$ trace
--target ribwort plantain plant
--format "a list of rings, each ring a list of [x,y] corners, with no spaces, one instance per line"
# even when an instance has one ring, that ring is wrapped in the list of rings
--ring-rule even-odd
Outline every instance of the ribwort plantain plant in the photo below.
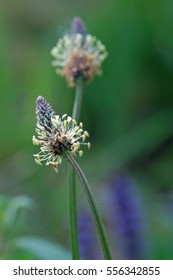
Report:
[[[72,255],[72,259],[80,259],[78,240],[77,220],[76,197],[76,187],[75,174],[77,175],[80,181],[87,199],[94,220],[103,254],[105,259],[112,259],[110,250],[104,226],[89,184],[87,179],[83,171],[74,158],[77,154],[81,157],[84,151],[80,148],[84,145],[90,148],[90,142],[86,142],[86,138],[89,137],[88,132],[83,130],[83,125],[80,121],[78,125],[79,119],[84,85],[96,76],[101,74],[101,65],[107,56],[107,52],[105,46],[95,37],[87,33],[85,25],[79,17],[75,17],[72,22],[70,32],[62,38],[58,40],[56,46],[52,49],[51,53],[54,58],[52,64],[56,69],[56,73],[65,77],[67,84],[71,87],[75,87],[76,91],[73,108],[72,117],[65,114],[61,117],[54,112],[52,108],[43,97],[39,96],[36,101],[36,116],[37,120],[36,129],[37,137],[33,136],[33,144],[40,146],[40,151],[34,155],[36,163],[41,165],[45,162],[46,165],[51,165],[54,169],[57,172],[63,158],[66,158],[73,169],[70,169],[69,186],[70,233]]]

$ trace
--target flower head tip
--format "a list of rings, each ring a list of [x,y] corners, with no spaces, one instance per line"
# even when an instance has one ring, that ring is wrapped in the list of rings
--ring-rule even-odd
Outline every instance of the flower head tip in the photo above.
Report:
[[[80,34],[84,36],[85,36],[87,32],[86,29],[84,22],[82,21],[80,17],[74,17],[71,24],[71,34],[73,35]]]

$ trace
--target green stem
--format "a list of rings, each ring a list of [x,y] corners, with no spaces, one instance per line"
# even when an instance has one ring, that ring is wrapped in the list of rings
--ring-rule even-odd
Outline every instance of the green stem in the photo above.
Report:
[[[75,177],[75,174],[72,168],[69,168],[69,207],[70,229],[71,248],[72,252],[72,259],[74,260],[78,260],[80,259],[78,241],[78,235],[77,222],[76,197]]]
[[[79,119],[80,112],[81,106],[81,104],[83,92],[83,86],[82,82],[78,82],[78,84],[76,86],[76,92],[74,104],[73,109],[72,118],[74,118],[78,123]]]
[[[112,258],[109,246],[107,237],[106,236],[105,229],[103,224],[102,219],[99,212],[97,207],[93,196],[91,192],[89,184],[83,172],[78,164],[73,157],[69,154],[66,155],[66,156],[69,162],[75,171],[79,178],[83,187],[86,197],[88,201],[93,218],[94,221],[96,226],[99,239],[100,243],[103,253],[105,259],[107,260],[111,260]]]
[[[79,249],[78,242],[78,236],[77,221],[76,192],[76,182],[75,173],[73,169],[70,169],[69,172],[69,208],[70,214],[69,212],[70,222],[70,237],[71,241],[72,257],[73,260],[77,260],[80,259]],[[76,92],[74,104],[73,109],[72,118],[76,120],[78,122],[80,111],[82,96],[83,92],[83,88],[82,83],[78,83],[76,87]]]

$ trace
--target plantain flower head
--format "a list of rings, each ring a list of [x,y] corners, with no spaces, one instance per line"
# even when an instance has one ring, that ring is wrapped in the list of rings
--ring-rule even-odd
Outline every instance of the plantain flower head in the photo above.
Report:
[[[52,165],[56,172],[58,171],[58,166],[62,163],[62,159],[69,153],[74,156],[77,154],[82,157],[83,152],[81,149],[81,145],[87,145],[90,149],[90,143],[85,142],[86,138],[89,136],[88,132],[83,130],[83,126],[81,122],[78,126],[75,120],[65,114],[61,117],[58,115],[56,115],[52,108],[42,96],[39,96],[36,101],[36,114],[37,122],[36,126],[37,138],[33,135],[33,145],[40,145],[40,152],[34,155],[37,164],[42,165],[42,161],[47,165]]]
[[[56,69],[56,73],[61,75],[65,77],[68,85],[72,87],[75,86],[78,81],[88,81],[93,80],[94,76],[99,75],[102,73],[101,69],[101,65],[103,61],[104,61],[108,54],[105,47],[100,40],[99,41],[96,37],[89,34],[86,31],[85,25],[79,17],[75,17],[72,22],[71,27],[71,32],[63,37],[64,38],[59,39],[55,47],[52,49],[51,54],[54,58],[52,64]]]

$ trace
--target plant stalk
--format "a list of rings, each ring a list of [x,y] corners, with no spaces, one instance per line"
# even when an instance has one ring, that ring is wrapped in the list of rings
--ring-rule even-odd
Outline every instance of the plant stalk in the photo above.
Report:
[[[70,168],[69,173],[69,208],[70,214],[69,212],[70,222],[70,237],[71,241],[72,259],[75,260],[79,260],[80,258],[79,248],[78,241],[78,235],[77,220],[77,216],[76,197],[76,181],[74,169]],[[72,118],[76,120],[78,123],[80,112],[81,104],[83,92],[83,86],[81,82],[76,85],[76,91],[74,104],[73,109]]]
[[[112,259],[111,252],[109,246],[108,241],[105,230],[102,220],[101,216],[97,207],[93,196],[91,192],[89,184],[85,175],[80,167],[73,157],[69,154],[66,155],[66,156],[69,162],[75,171],[83,187],[86,197],[88,201],[93,218],[93,219],[95,223],[99,239],[102,250],[104,257],[106,260],[110,260]]]
[[[79,119],[81,107],[81,104],[83,92],[83,84],[82,82],[78,82],[76,86],[76,91],[74,104],[73,109],[72,118],[76,120],[78,123]]]

